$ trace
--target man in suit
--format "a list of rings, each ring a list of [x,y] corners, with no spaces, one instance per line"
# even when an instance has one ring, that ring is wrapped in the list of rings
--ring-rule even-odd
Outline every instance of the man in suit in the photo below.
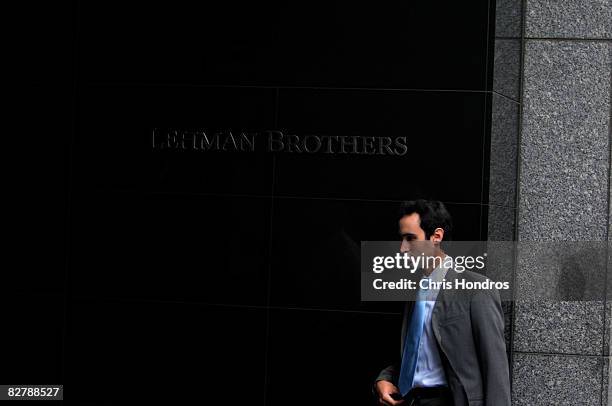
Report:
[[[504,321],[499,292],[494,289],[469,290],[465,289],[420,289],[416,299],[406,303],[401,334],[401,351],[399,361],[381,371],[375,381],[374,390],[380,404],[386,405],[471,406],[510,406],[509,371],[504,338]],[[401,251],[413,255],[423,255],[440,258],[441,262],[447,257],[440,245],[444,238],[449,239],[452,226],[450,215],[442,203],[435,201],[416,200],[403,203],[400,209],[399,230],[401,238]],[[487,280],[485,276],[466,270],[460,273],[451,268],[429,266],[422,269],[422,277],[435,281],[446,280],[454,284],[456,278],[479,282]]]

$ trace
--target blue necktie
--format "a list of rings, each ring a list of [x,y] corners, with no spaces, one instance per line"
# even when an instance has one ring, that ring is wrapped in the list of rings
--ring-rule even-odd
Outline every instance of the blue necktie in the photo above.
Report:
[[[417,297],[414,305],[411,319],[406,336],[405,341],[398,386],[402,396],[406,395],[412,387],[418,358],[418,349],[424,326],[425,318],[425,305],[426,307],[425,295],[426,291],[422,289],[417,293]]]

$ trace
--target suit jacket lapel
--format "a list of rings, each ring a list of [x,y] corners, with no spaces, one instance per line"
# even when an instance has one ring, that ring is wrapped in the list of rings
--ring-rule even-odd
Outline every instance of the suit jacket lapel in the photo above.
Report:
[[[447,297],[453,293],[452,288],[449,292],[447,289],[440,289],[440,290],[436,299],[436,302],[432,311],[432,328],[435,336],[439,344],[441,345],[441,336],[439,332],[439,320],[443,315],[443,311],[444,303]],[[445,281],[453,283],[454,279],[456,278],[457,274],[452,268],[449,268],[446,273],[445,277]]]

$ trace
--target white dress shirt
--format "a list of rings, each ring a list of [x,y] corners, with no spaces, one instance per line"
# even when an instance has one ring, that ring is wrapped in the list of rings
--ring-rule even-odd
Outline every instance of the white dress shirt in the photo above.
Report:
[[[441,361],[437,343],[432,329],[431,316],[439,290],[435,289],[430,289],[427,293],[427,300],[425,302],[425,323],[419,345],[417,361],[415,374],[413,382],[413,386],[428,387],[443,385],[447,385],[445,373]],[[421,279],[429,279],[433,281],[442,281],[446,274],[447,269],[441,265],[432,271],[432,273],[427,277]]]

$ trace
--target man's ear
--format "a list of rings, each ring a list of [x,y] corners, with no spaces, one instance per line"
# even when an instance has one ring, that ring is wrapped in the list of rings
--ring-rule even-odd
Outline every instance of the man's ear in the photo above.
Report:
[[[438,244],[443,240],[444,234],[444,230],[441,228],[436,228],[430,237],[430,241],[431,240],[435,243],[433,244]]]

